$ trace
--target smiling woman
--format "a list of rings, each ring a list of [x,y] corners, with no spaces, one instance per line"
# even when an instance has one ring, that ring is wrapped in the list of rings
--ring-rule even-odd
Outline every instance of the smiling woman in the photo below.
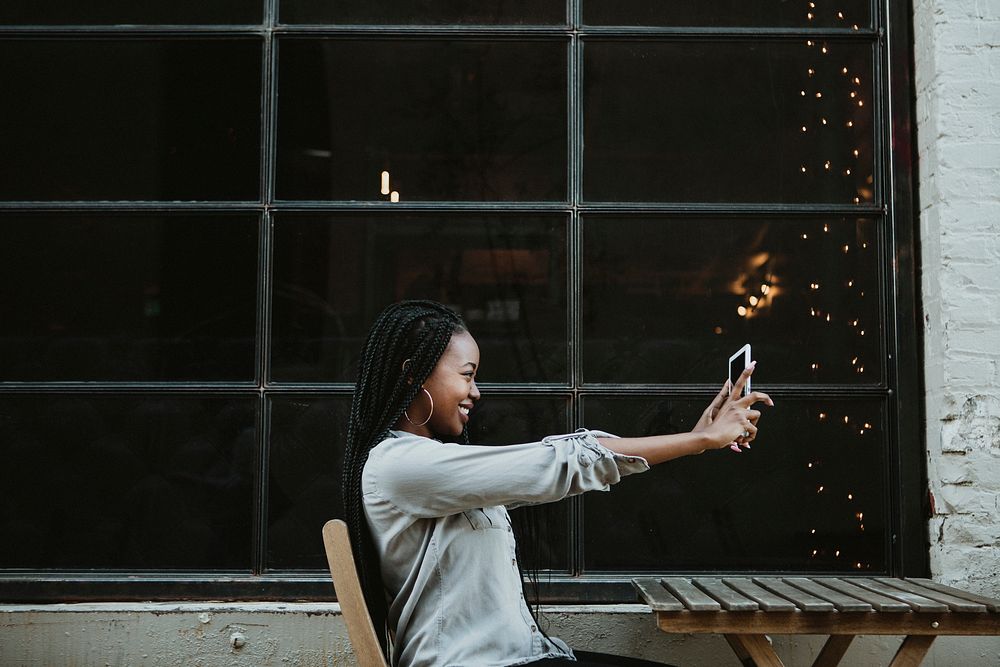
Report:
[[[649,470],[650,465],[715,448],[746,446],[756,437],[760,412],[751,408],[755,402],[774,403],[759,391],[739,397],[754,368],[752,363],[731,387],[727,381],[690,433],[624,439],[587,428],[535,442],[497,447],[468,444],[467,424],[480,394],[475,378],[481,362],[478,344],[456,312],[432,301],[405,301],[389,306],[376,320],[363,347],[350,419],[344,469],[344,502],[363,589],[376,628],[380,630],[393,665],[480,665],[571,664],[638,665],[651,663],[598,654],[576,655],[564,642],[546,635],[528,609],[508,508],[556,501],[592,490],[606,490],[625,476]]]

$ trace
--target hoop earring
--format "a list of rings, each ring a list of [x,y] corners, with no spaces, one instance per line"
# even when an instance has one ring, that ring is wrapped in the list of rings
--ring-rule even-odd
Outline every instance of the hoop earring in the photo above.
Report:
[[[415,426],[422,426],[428,423],[433,413],[434,408],[434,404],[433,399],[429,391],[422,387],[422,391],[427,395],[430,402],[430,412],[427,417],[424,421],[420,423],[416,423],[410,418],[405,409],[404,410],[404,415],[408,422]]]

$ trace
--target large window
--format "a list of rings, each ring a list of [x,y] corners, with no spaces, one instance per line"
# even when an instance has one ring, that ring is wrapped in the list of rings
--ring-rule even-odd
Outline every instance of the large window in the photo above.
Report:
[[[754,381],[777,399],[752,450],[740,456],[724,450],[663,465],[614,489],[516,513],[541,539],[525,560],[544,570],[540,587],[549,600],[630,601],[633,573],[706,571],[924,574],[925,566],[912,252],[907,10],[904,3],[638,1],[333,3],[310,0],[102,3],[100,7],[12,0],[0,8],[0,86],[9,102],[0,111],[0,285],[0,597],[5,599],[329,597],[319,528],[340,512],[339,469],[359,348],[370,322],[387,303],[403,298],[433,298],[460,309],[483,349],[482,400],[469,427],[475,440],[489,445],[531,440],[585,426],[633,436],[689,429],[724,379],[728,354],[750,341],[760,365]]]

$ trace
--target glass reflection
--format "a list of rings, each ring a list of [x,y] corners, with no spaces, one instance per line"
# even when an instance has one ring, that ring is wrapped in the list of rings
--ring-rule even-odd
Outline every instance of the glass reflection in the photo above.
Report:
[[[0,379],[21,381],[154,380],[253,380],[255,373],[256,304],[258,221],[251,216],[160,215],[118,215],[100,213],[63,215],[9,215],[4,222],[5,243],[0,244],[0,282],[5,285],[5,298],[0,301],[0,346],[9,354],[0,369]]]
[[[437,0],[409,0],[405,2],[330,2],[319,0],[280,0],[280,22],[288,24],[369,24],[373,25],[434,24],[492,25],[501,24],[565,24],[566,3],[560,0],[472,0],[441,2]]]
[[[327,567],[322,542],[318,537],[324,523],[332,518],[344,516],[341,492],[341,476],[351,401],[351,396],[283,395],[270,398],[270,421],[267,559],[267,566],[272,569],[309,568],[322,569]]]
[[[584,197],[591,201],[754,202],[823,202],[841,204],[874,203],[873,156],[874,148],[872,60],[870,45],[802,39],[798,41],[709,41],[641,42],[587,41],[584,56]]]
[[[480,381],[565,381],[567,375],[566,324],[566,220],[561,216],[377,215],[342,214],[319,217],[281,216],[276,221],[274,239],[274,295],[272,379],[279,382],[298,381],[354,382],[357,356],[370,323],[387,304],[405,298],[431,298],[459,309],[480,345],[483,359]]]
[[[217,568],[250,569],[253,463],[256,444],[256,399],[212,396],[80,396],[44,394],[0,397],[0,488],[4,488],[4,501],[0,508],[0,568],[198,569]]]
[[[583,284],[581,302],[583,330],[583,369],[585,382],[721,383],[727,378],[727,358],[748,341],[760,366],[754,380],[761,383],[876,383],[881,381],[881,318],[878,271],[881,250],[875,221],[867,219],[679,218],[588,216],[583,220],[582,247]]]
[[[671,0],[667,2],[650,2],[646,0],[619,0],[612,2],[597,0],[582,0],[584,24],[596,25],[667,26],[691,26],[710,27],[743,26],[859,29],[870,25],[870,8],[867,0],[839,0],[836,4],[812,2],[807,0],[774,2],[747,2],[743,0],[715,0],[709,3],[702,0]]]
[[[174,0],[146,0],[139,2],[132,0],[102,0],[98,2],[80,2],[76,0],[48,0],[41,2],[34,0],[5,0],[0,5],[0,24],[7,25],[148,25],[245,24],[260,23],[262,19],[262,0],[203,0],[199,2],[178,2]]]
[[[774,570],[830,572],[886,572],[888,518],[883,492],[886,482],[885,438],[882,403],[876,400],[791,399],[777,396],[775,408],[765,410],[760,422],[761,434],[750,449],[739,455],[726,449],[678,459],[625,479],[610,494],[588,494],[585,498],[585,564],[589,570]],[[588,425],[627,436],[689,431],[711,398],[707,393],[702,399],[652,399],[585,398],[584,409]],[[632,547],[623,553],[620,544]]]
[[[451,40],[284,40],[280,43],[276,191],[280,199],[388,201],[393,190],[401,201],[446,200],[566,200],[566,48],[563,42]],[[391,174],[391,191],[381,188],[383,171]]]
[[[19,101],[5,108],[4,126],[17,130],[0,133],[0,200],[258,200],[259,182],[261,43],[255,40],[86,39],[82,40],[7,40],[0,42],[0,87],[9,99]]]

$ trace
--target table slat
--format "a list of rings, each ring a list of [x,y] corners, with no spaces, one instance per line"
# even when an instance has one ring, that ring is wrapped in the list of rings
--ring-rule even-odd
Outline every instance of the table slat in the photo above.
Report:
[[[941,593],[946,593],[973,602],[985,605],[988,610],[995,613],[1000,609],[1000,600],[990,598],[935,582],[928,579],[920,578],[906,578],[905,580]]]
[[[669,577],[660,579],[661,584],[681,601],[689,611],[721,611],[721,606],[718,601],[710,597],[692,584],[689,580],[679,577]]]
[[[812,579],[802,577],[798,578],[784,578],[785,582],[817,597],[832,603],[840,612],[869,612],[873,609],[870,604],[851,596],[821,585]]]
[[[771,612],[796,611],[796,606],[787,600],[765,589],[746,578],[724,578],[723,582],[747,597],[757,602],[760,608],[765,611]]]
[[[986,613],[987,609],[985,605],[966,600],[944,593],[926,588],[907,580],[885,577],[881,577],[874,580],[889,586],[921,595],[945,604],[954,612],[971,613]]]
[[[666,589],[661,584],[658,578],[651,577],[633,578],[633,584],[643,599],[650,607],[654,611],[683,611],[686,607]]]
[[[754,600],[746,598],[737,591],[724,584],[720,578],[697,578],[692,580],[695,585],[720,603],[726,611],[757,611],[760,607]]]
[[[895,612],[900,613],[913,611],[910,605],[850,583],[849,580],[844,580],[833,578],[818,578],[814,580],[828,587],[869,603],[877,612]]]
[[[835,608],[833,604],[809,594],[799,589],[789,585],[780,579],[774,578],[755,577],[752,581],[770,591],[793,602],[800,610],[807,612],[832,612]]]
[[[869,578],[861,578],[857,579],[851,579],[852,583],[872,591],[903,602],[909,605],[919,612],[946,612],[951,611],[947,605],[924,596],[906,591],[902,591]]]

